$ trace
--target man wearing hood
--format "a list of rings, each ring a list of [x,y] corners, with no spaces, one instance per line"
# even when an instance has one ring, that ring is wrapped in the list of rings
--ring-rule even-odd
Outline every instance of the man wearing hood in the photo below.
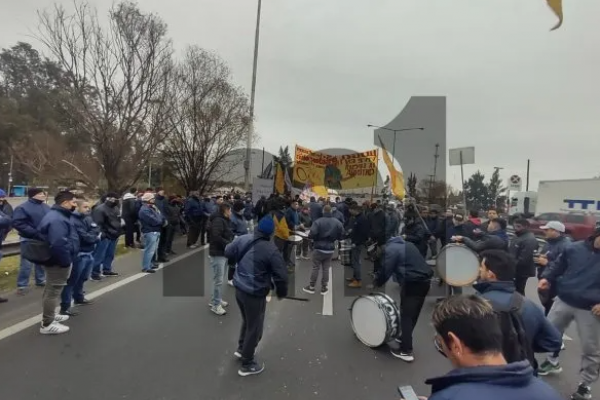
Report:
[[[61,294],[60,313],[63,315],[74,316],[78,314],[70,310],[73,301],[76,305],[88,305],[92,302],[84,297],[84,284],[90,277],[94,263],[93,255],[96,245],[100,240],[100,231],[97,225],[91,217],[91,204],[86,200],[80,199],[76,201],[77,208],[72,214],[72,221],[79,238],[79,250],[73,263],[70,275],[67,281],[67,285],[63,289]]]
[[[135,248],[134,238],[137,227],[136,227],[139,210],[137,206],[137,188],[131,188],[129,192],[124,195],[122,199],[121,209],[121,216],[125,223],[125,246],[129,248]]]
[[[446,375],[426,380],[426,384],[431,385],[431,395],[427,400],[562,400],[559,393],[542,380],[535,377],[533,369],[528,361],[507,363],[502,354],[503,334],[497,315],[488,300],[476,295],[459,295],[444,299],[436,305],[432,317],[433,325],[436,333],[435,344],[438,351],[452,363],[454,369]]]
[[[313,262],[313,266],[309,283],[303,290],[307,293],[314,294],[317,280],[320,272],[322,273],[320,294],[324,295],[328,293],[329,275],[331,265],[331,261],[335,250],[335,242],[342,239],[344,231],[343,225],[339,220],[335,219],[331,213],[331,206],[327,205],[323,207],[323,217],[313,222],[310,229],[309,238],[314,241],[314,251],[312,256]]]
[[[534,256],[540,246],[533,233],[529,231],[530,222],[526,219],[516,219],[513,224],[515,235],[510,244],[509,251],[512,256],[517,260],[517,268],[515,280],[516,290],[524,296],[527,280],[536,275],[536,269],[534,261]]]
[[[537,268],[537,276],[540,280],[545,267],[552,263],[556,262],[565,249],[572,242],[564,234],[566,230],[564,224],[558,221],[549,221],[546,225],[539,227],[544,231],[545,237],[545,243],[543,248],[538,257],[533,258]],[[553,304],[553,300],[556,296],[556,288],[552,286],[547,290],[538,290],[538,294],[541,303],[545,310],[546,317],[549,313]]]
[[[258,374],[264,371],[264,364],[257,362],[255,358],[256,348],[262,337],[267,299],[273,284],[279,300],[286,297],[288,292],[288,277],[284,260],[278,249],[270,240],[276,228],[272,216],[267,216],[260,220],[255,232],[238,237],[225,248],[225,255],[230,263],[238,264],[233,279],[236,290],[236,300],[242,316],[242,327],[234,356],[241,360],[242,365],[238,372],[241,377]]]
[[[501,219],[495,219],[488,222],[487,231],[480,235],[477,242],[468,237],[464,236],[456,236],[452,237],[452,240],[463,243],[472,250],[479,254],[484,251],[494,249],[508,251],[509,238],[506,232],[506,228],[507,224],[505,220]]]
[[[562,345],[562,335],[546,318],[541,308],[531,300],[516,292],[514,280],[516,268],[515,260],[505,251],[501,249],[484,250],[480,255],[482,258],[478,283],[473,285],[474,289],[487,299],[498,312],[509,309],[515,296],[519,296],[523,299],[519,311],[521,321],[530,349],[526,350],[530,354],[537,352],[559,352]]]
[[[21,252],[23,253],[24,242],[40,239],[39,232],[37,229],[44,216],[50,211],[50,207],[46,203],[46,194],[41,188],[30,188],[28,191],[28,200],[15,208],[12,219],[12,227],[17,230],[21,239]],[[17,282],[17,294],[24,294],[28,289],[32,269],[34,269],[35,283],[37,287],[45,287],[45,276],[44,269],[39,265],[35,265],[21,256],[20,263],[20,267]]]
[[[590,385],[598,380],[600,371],[600,229],[597,229],[591,237],[584,241],[580,241],[567,246],[556,262],[550,264],[543,272],[538,287],[543,290],[547,290],[554,286],[557,294],[548,318],[562,334],[573,320],[577,325],[582,351],[580,374],[580,383],[576,391],[571,398],[575,400],[588,400],[592,398]],[[544,375],[561,372],[557,353],[540,366],[540,373]]]
[[[383,287],[392,275],[401,287],[400,302],[400,313],[401,337],[397,340],[400,344],[399,349],[391,349],[391,355],[406,362],[414,362],[413,343],[413,331],[416,325],[426,297],[430,288],[433,271],[417,248],[413,243],[406,241],[401,237],[394,237],[387,242],[383,254],[383,267],[376,276],[373,285],[377,287]]]
[[[92,280],[100,280],[106,276],[118,276],[119,274],[113,270],[112,264],[114,260],[118,239],[122,232],[121,220],[118,207],[119,202],[117,193],[110,192],[106,194],[104,203],[97,206],[92,210],[92,218],[99,228],[101,233],[101,240],[97,245],[94,252],[94,267],[92,273]]]

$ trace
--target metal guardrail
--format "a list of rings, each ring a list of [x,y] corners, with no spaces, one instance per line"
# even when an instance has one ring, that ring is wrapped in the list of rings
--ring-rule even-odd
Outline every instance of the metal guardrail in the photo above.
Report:
[[[6,242],[2,243],[2,246],[0,250],[1,253],[3,258],[6,257],[16,256],[20,255],[20,242],[18,241],[15,241],[11,242]]]

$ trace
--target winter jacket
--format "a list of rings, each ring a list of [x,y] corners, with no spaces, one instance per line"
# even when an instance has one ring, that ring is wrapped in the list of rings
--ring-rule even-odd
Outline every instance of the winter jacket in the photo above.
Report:
[[[418,249],[413,243],[406,241],[401,237],[393,237],[386,244],[383,253],[383,258],[382,269],[375,278],[375,286],[380,287],[384,286],[391,276],[395,276],[397,282],[401,285],[412,282],[423,282],[431,280],[433,273],[433,269],[428,265]]]
[[[186,200],[184,204],[184,212],[187,220],[190,221],[199,219],[205,217],[205,206],[203,201],[198,198],[194,196],[189,196]]]
[[[534,257],[534,252],[539,249],[539,244],[533,233],[526,231],[523,231],[516,233],[510,244],[509,249],[510,254],[516,259],[517,263],[516,272],[516,276],[521,277],[534,277],[536,274],[536,267],[533,259]]]
[[[248,234],[248,226],[247,222],[244,218],[242,213],[232,212],[230,222],[232,231],[235,236],[240,236]]]
[[[0,212],[0,249],[2,245],[2,244],[11,228],[12,221],[9,215],[6,214],[1,211]]]
[[[79,252],[90,253],[94,251],[97,243],[100,241],[99,234],[100,236],[100,230],[97,224],[95,223],[90,215],[81,214],[78,212],[72,212],[72,221],[79,238]]]
[[[36,199],[30,199],[16,207],[13,214],[12,223],[13,228],[17,230],[22,239],[40,239],[39,234],[38,227],[44,216],[50,211],[50,207],[47,204]]]
[[[251,221],[254,217],[254,207],[251,201],[247,200],[244,205],[244,207],[243,216],[246,221]]]
[[[138,214],[137,203],[137,197],[130,193],[128,193],[123,196],[121,210],[121,215],[124,220],[128,222],[133,222],[137,221]]]
[[[220,213],[218,214],[214,214],[210,219],[209,240],[209,255],[214,257],[217,256],[224,256],[225,248],[233,239],[234,235],[231,229],[231,225],[230,220]]]
[[[72,212],[55,204],[42,219],[38,228],[39,234],[37,235],[49,244],[50,249],[51,259],[44,265],[53,266],[57,266],[65,268],[70,267],[77,256],[80,246],[78,233],[72,219]]]
[[[315,221],[323,216],[323,207],[320,203],[316,202],[309,202],[308,207],[309,207],[309,211],[312,221]]]
[[[112,240],[117,240],[122,232],[121,219],[119,215],[119,211],[116,205],[112,206],[105,202],[105,203],[98,205],[92,212],[92,217],[94,221],[99,227],[102,234],[102,238],[106,238]]]
[[[427,254],[428,248],[428,239],[430,235],[421,221],[415,221],[413,224],[405,225],[403,234],[406,235],[405,240],[414,244],[423,256],[424,258]]]
[[[550,239],[546,239],[546,242],[543,247],[541,253],[546,255],[548,262],[548,264],[544,267],[537,265],[537,274],[538,278],[541,278],[544,268],[548,268],[549,265],[557,261],[559,257],[570,244],[572,243],[570,239],[565,236],[559,236],[558,238]]]
[[[364,213],[360,213],[353,218],[352,229],[350,235],[351,243],[357,246],[362,246],[368,241],[369,237],[369,231],[370,227],[369,222],[367,218]]]
[[[369,214],[368,218],[370,224],[369,233],[371,239],[380,245],[385,244],[386,240],[386,218],[385,213],[382,209],[378,208]]]
[[[239,290],[250,295],[261,297],[267,296],[271,289],[273,282],[277,296],[281,298],[287,296],[288,290],[288,280],[287,269],[281,253],[278,250],[274,243],[270,241],[270,237],[256,231],[254,234],[248,234],[235,238],[234,241],[227,245],[224,253],[230,264],[237,264],[233,280],[233,285]],[[255,239],[259,240],[246,253],[241,260],[237,260],[241,252]]]
[[[148,204],[144,204],[140,210],[138,214],[138,218],[141,226],[141,232],[144,233],[161,232],[165,222],[165,218],[160,212],[157,208]]]
[[[335,249],[335,241],[342,240],[344,232],[343,224],[338,220],[333,217],[331,213],[324,213],[322,217],[314,221],[310,229],[309,238],[315,241],[313,245],[315,250],[327,252],[333,252]]]
[[[479,241],[475,241],[467,237],[463,237],[463,243],[472,250],[478,253],[488,250],[494,249],[508,251],[509,239],[505,231],[498,231],[486,233],[479,237]]]

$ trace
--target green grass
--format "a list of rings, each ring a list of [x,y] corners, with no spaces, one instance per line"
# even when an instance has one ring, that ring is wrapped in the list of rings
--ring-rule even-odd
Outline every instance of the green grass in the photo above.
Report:
[[[0,293],[16,289],[16,283],[19,270],[20,258],[19,256],[12,256],[10,257],[3,257],[0,261]],[[124,246],[124,239],[121,239],[117,245],[116,254],[117,257],[128,253],[129,249]]]

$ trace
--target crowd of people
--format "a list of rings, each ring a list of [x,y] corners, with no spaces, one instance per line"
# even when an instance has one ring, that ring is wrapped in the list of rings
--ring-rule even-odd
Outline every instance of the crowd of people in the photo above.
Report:
[[[328,294],[331,263],[338,257],[342,242],[349,243],[352,277],[346,284],[351,288],[363,287],[362,264],[365,254],[373,261],[370,287],[383,287],[392,276],[400,286],[400,334],[391,347],[391,354],[407,363],[415,360],[412,334],[435,276],[427,258],[436,258],[439,248],[453,242],[465,245],[480,257],[479,279],[473,286],[479,295],[461,295],[461,287],[453,287],[450,296],[438,300],[433,315],[437,348],[457,368],[444,377],[429,380],[433,390],[430,400],[466,400],[478,398],[559,399],[555,391],[536,377],[561,373],[560,356],[563,333],[572,322],[576,324],[582,347],[580,383],[571,398],[575,400],[591,400],[590,385],[598,380],[600,369],[600,229],[586,241],[572,242],[566,237],[564,224],[552,220],[542,227],[547,238],[542,250],[526,219],[517,219],[513,224],[515,235],[511,240],[507,233],[507,223],[492,209],[483,224],[478,211],[466,212],[447,210],[443,216],[438,207],[378,201],[359,203],[350,198],[334,200],[273,195],[260,198],[255,204],[248,195],[204,196],[194,191],[185,199],[176,196],[166,197],[163,189],[130,192],[121,198],[110,192],[94,205],[70,192],[58,192],[51,208],[46,203],[46,193],[33,187],[26,202],[11,210],[0,194],[0,240],[11,227],[20,234],[22,255],[17,290],[24,295],[34,270],[34,284],[44,287],[41,334],[57,334],[69,331],[64,322],[75,313],[70,306],[91,304],[85,297],[85,281],[119,275],[112,267],[118,237],[125,235],[125,246],[143,249],[141,271],[152,274],[172,253],[175,233],[187,233],[187,246],[192,250],[207,243],[213,280],[210,310],[218,316],[226,316],[228,304],[221,296],[225,282],[235,288],[235,298],[243,319],[236,356],[241,359],[240,376],[260,374],[265,367],[255,359],[256,348],[261,339],[268,297],[274,292],[280,300],[287,296],[288,275],[295,272],[296,259],[312,259],[312,270],[304,292]],[[538,293],[543,309],[524,295],[528,279],[538,276]],[[549,354],[539,365],[534,353]],[[56,305],[60,304],[60,312],[55,315]],[[302,241],[290,239],[299,235]]]

